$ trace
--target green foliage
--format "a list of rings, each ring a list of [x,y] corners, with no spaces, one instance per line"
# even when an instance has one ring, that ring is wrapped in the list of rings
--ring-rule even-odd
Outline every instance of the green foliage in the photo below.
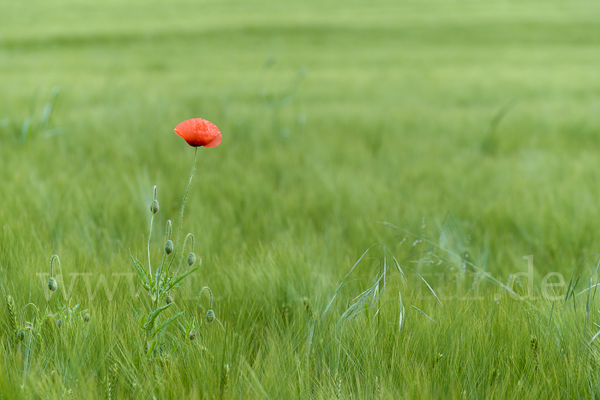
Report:
[[[197,156],[197,149],[196,147],[193,165],[189,181],[183,199],[175,246],[171,242],[172,224],[169,219],[166,224],[165,239],[166,243],[171,243],[171,248],[165,247],[163,251],[162,260],[155,273],[152,272],[151,243],[154,219],[159,210],[156,185],[153,191],[154,195],[150,208],[151,215],[149,232],[147,241],[148,269],[130,253],[130,257],[141,284],[148,293],[150,300],[150,305],[141,305],[148,311],[144,313],[140,311],[141,307],[136,307],[136,315],[141,330],[145,336],[144,350],[145,356],[149,361],[162,358],[156,355],[157,346],[161,344],[162,336],[167,327],[184,314],[184,310],[160,320],[165,311],[174,305],[171,294],[176,290],[187,276],[200,268],[201,260],[196,267],[191,268],[196,261],[194,251],[194,237],[190,232],[184,239],[180,249],[178,248],[179,238],[184,215],[185,204],[194,174]],[[186,261],[190,270],[183,273],[179,273],[186,245],[191,237],[191,250]],[[177,268],[173,272],[173,267],[178,251],[181,255]],[[212,293],[207,286],[200,291],[200,295],[206,288],[210,293],[210,302],[212,307]],[[197,332],[186,334],[190,339],[195,338]],[[196,328],[193,321],[191,327]]]
[[[593,1],[395,1],[349,2],[199,1],[8,1],[0,5],[0,269],[2,298],[15,300],[0,310],[0,398],[289,398],[590,398],[599,396],[597,258],[586,258],[600,249],[600,185],[598,81],[600,7]],[[160,209],[153,222],[162,228],[179,207],[191,161],[190,149],[172,132],[177,121],[200,116],[215,122],[224,134],[219,148],[199,150],[196,183],[190,188],[185,231],[195,232],[195,252],[204,262],[187,269],[188,247],[174,246],[172,269],[161,268],[166,238],[139,234],[146,227],[153,183],[161,188]],[[378,289],[380,252],[368,254],[344,283],[324,317],[323,312],[346,274],[372,243],[382,243],[403,267],[405,283],[391,261],[385,291]],[[556,288],[557,302],[542,297],[538,285],[547,272],[563,273],[567,286]],[[57,277],[58,290],[48,291],[47,255],[59,253],[69,270]],[[510,275],[523,272],[530,254],[534,254],[533,290],[522,276],[508,292]],[[197,295],[207,283],[214,291],[215,323],[206,323],[213,305]],[[157,315],[150,342],[146,332],[148,317],[165,305],[168,294],[174,301]],[[356,316],[338,324],[343,314],[355,303]],[[374,223],[386,220],[403,230]],[[60,87],[60,94],[52,99],[52,87]],[[146,265],[147,250],[156,264]],[[537,298],[520,302],[515,295]],[[63,289],[74,302],[63,301]]]
[[[63,132],[61,128],[50,126],[50,121],[60,89],[55,86],[51,91],[48,99],[41,111],[36,110],[35,99],[32,100],[30,108],[30,114],[21,120],[13,120],[8,117],[0,120],[0,136],[5,131],[12,133],[13,137],[21,144],[25,144],[29,140],[33,140],[46,139],[59,134]]]

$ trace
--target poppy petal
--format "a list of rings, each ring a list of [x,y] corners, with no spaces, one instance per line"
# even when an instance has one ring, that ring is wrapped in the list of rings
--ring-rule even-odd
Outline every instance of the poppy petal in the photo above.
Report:
[[[196,147],[200,146],[209,147],[216,147],[221,143],[222,135],[217,126],[212,123],[211,122],[201,118],[193,118],[179,123],[174,130],[177,135],[185,139],[190,146]]]

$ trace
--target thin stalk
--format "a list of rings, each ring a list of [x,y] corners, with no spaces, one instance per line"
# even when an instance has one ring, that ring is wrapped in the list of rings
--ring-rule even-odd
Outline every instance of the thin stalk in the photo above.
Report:
[[[188,238],[192,237],[191,238],[191,251],[194,252],[194,238],[193,234],[189,233],[188,233],[185,238],[182,247],[182,249],[178,265],[174,275],[176,277],[183,261],[184,250],[186,246]]]
[[[163,272],[165,269],[165,261],[167,257],[166,251],[163,251],[163,257],[161,262],[157,271],[156,280],[157,284],[159,282]],[[168,220],[167,223],[165,235],[165,243],[170,239],[172,232],[171,220]]]
[[[161,262],[157,270],[156,275],[156,294],[157,302],[160,297],[160,291],[161,287],[160,283],[160,279],[165,269],[164,267],[167,255],[165,250],[163,252],[163,257]],[[171,220],[168,220],[167,223],[165,235],[165,242],[170,239],[172,232]]]
[[[180,217],[176,239],[174,253],[170,263],[169,264],[169,271],[172,264],[175,259],[178,248],[180,237],[183,220],[186,200],[192,183],[195,172],[197,157],[198,146],[197,148],[196,146],[195,151],[194,159],[190,176],[186,190],[183,199],[181,208]],[[183,248],[181,251],[183,252]]]
[[[151,216],[150,225],[147,244],[147,252],[148,260],[149,274],[151,279],[152,277],[151,259],[150,254],[150,245],[152,233],[153,223],[155,213],[154,213],[153,209],[154,201],[156,200],[157,194],[157,188],[158,187],[154,186],[153,191],[154,191],[153,200],[151,204]]]
[[[63,298],[66,303],[69,300],[64,287],[64,283],[65,277],[64,277],[62,269],[58,255],[54,255],[51,257],[50,266],[50,272],[51,276],[54,276],[53,271],[54,273],[53,265],[54,267],[54,261],[56,260],[60,271],[61,281],[59,285],[60,288],[63,295]]]
[[[201,300],[202,294],[205,290],[208,291],[209,295],[209,309],[212,309],[213,300],[213,296],[212,291],[209,286],[206,286],[202,288],[199,293],[199,300]]]

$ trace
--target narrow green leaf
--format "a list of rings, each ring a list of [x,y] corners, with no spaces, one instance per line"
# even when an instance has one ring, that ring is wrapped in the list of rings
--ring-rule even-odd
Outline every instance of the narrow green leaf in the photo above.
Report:
[[[149,290],[148,279],[148,275],[147,273],[143,267],[133,256],[130,250],[130,256],[135,268],[137,273],[141,280],[142,284],[146,290]]]
[[[157,343],[158,343],[158,339],[154,339],[149,346],[148,349],[147,353],[147,357],[150,357],[153,353]]]
[[[178,276],[179,277],[174,278],[174,280],[167,285],[167,287],[166,291],[170,290],[178,286],[179,283],[186,277],[190,274],[196,271],[199,267],[199,264],[198,266],[183,274]]]
[[[161,325],[154,329],[154,331],[151,337],[154,337],[171,323],[183,314],[184,313],[183,311],[175,315],[164,321]]]
[[[159,308],[152,312],[148,318],[148,320],[146,323],[146,329],[151,329],[152,326],[158,315],[166,309],[173,305],[173,303],[171,303]]]

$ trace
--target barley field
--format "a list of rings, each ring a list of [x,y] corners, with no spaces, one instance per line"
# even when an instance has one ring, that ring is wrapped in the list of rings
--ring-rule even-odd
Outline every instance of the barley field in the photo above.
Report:
[[[401,399],[599,398],[600,381],[600,300],[595,300],[600,259],[600,5],[596,1],[530,0],[272,1],[0,0],[0,399]],[[217,147],[191,147],[173,131],[177,124],[191,118],[204,118],[219,126],[223,142]],[[174,254],[165,249],[167,239],[174,243]]]

